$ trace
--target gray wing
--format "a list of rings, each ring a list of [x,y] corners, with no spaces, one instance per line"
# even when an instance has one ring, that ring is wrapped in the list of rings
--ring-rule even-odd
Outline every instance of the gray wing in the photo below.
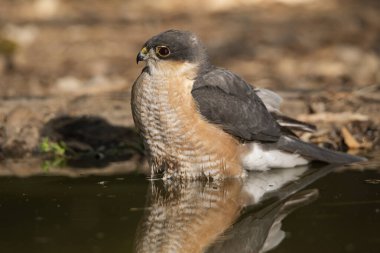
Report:
[[[290,130],[294,130],[308,132],[312,132],[316,131],[316,127],[314,125],[296,120],[287,116],[283,115],[280,110],[280,107],[283,100],[279,95],[272,91],[267,89],[261,88],[256,88],[255,91],[257,95],[258,95],[272,115],[276,120],[279,125],[285,128],[289,128]]]
[[[198,105],[200,113],[210,122],[219,125],[223,130],[240,139],[247,141],[252,141],[256,140],[274,142],[278,140],[281,135],[281,128],[273,117],[257,94],[253,87],[251,86],[238,76],[226,70],[217,68],[200,75],[196,79],[192,90],[192,94]]]
[[[276,93],[270,90],[262,88],[255,88],[255,91],[256,93],[260,98],[266,106],[269,111],[272,112],[278,112],[280,111],[280,107],[282,103],[283,100],[281,96],[280,96]]]

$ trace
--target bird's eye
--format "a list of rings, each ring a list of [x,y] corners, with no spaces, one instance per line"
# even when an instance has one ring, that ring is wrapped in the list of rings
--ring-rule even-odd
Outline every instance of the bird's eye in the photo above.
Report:
[[[155,52],[156,50],[156,54],[161,57],[166,57],[170,55],[170,51],[168,47],[164,46],[157,46]]]

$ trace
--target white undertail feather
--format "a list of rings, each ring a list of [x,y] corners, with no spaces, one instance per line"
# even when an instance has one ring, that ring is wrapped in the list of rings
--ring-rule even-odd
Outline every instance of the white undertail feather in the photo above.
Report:
[[[273,168],[289,168],[308,164],[308,160],[304,158],[298,154],[279,150],[269,144],[249,143],[249,150],[246,154],[242,156],[242,160],[243,166],[246,170],[257,170],[264,171]]]

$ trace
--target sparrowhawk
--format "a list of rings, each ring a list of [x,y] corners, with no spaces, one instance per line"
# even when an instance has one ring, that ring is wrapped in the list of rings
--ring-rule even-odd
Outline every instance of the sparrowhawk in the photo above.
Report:
[[[213,66],[210,62],[204,46],[194,34],[188,31],[168,30],[153,37],[146,42],[137,56],[137,63],[144,60],[147,64],[133,85],[131,103],[134,122],[143,138],[152,171],[152,176],[188,178],[215,178],[243,176],[245,170],[266,170],[270,168],[279,168],[299,166],[315,160],[330,163],[349,163],[363,160],[362,158],[322,148],[302,141],[294,134],[292,130],[313,131],[314,126],[295,120],[281,114],[279,107],[282,100],[280,96],[270,90],[255,88],[240,77],[228,70]]]

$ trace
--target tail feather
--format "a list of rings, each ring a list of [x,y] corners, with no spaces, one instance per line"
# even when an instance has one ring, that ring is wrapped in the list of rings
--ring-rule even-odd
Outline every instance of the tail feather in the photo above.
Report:
[[[350,155],[345,153],[335,151],[324,148],[319,147],[315,144],[309,143],[304,142],[294,137],[290,136],[282,136],[277,143],[277,147],[282,150],[293,153],[297,153],[308,159],[315,161],[320,161],[335,164],[346,164],[359,162],[368,160],[362,157]]]
[[[291,130],[295,130],[307,132],[315,132],[316,130],[316,126],[313,125],[308,123],[299,121],[284,115],[273,113],[272,114],[278,123],[283,127],[290,128]]]

